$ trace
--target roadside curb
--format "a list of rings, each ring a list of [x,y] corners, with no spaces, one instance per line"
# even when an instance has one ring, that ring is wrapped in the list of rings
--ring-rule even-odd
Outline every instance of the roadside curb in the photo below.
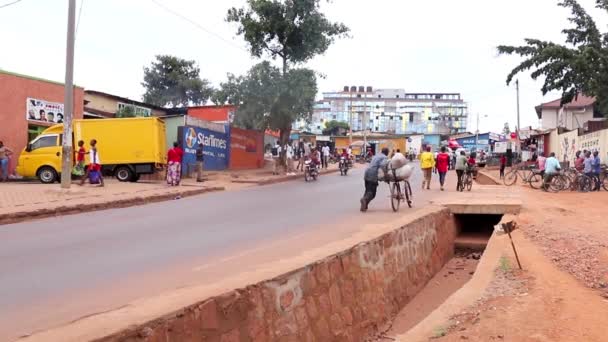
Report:
[[[271,179],[264,180],[253,183],[259,186],[275,184],[294,180],[300,179],[304,176],[300,174],[292,176],[286,176],[281,178]],[[335,170],[322,171],[319,175],[323,175],[335,173],[339,172],[339,169],[333,169]]]
[[[501,181],[498,180],[492,176],[480,170],[478,173],[478,179],[480,175],[481,176],[486,180],[492,183],[494,183],[494,185],[502,185]]]
[[[224,191],[225,187],[210,187],[206,188],[185,191],[177,193],[171,193],[148,196],[141,196],[108,202],[87,204],[86,203],[59,207],[50,209],[41,209],[33,211],[24,211],[4,214],[0,214],[0,225],[3,225],[44,218],[51,217],[69,215],[102,210],[120,208],[124,208],[142,205],[174,199],[178,196],[181,197],[189,197],[211,192]]]

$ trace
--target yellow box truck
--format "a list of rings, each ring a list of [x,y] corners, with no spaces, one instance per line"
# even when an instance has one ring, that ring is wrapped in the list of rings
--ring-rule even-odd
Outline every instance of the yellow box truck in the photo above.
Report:
[[[142,174],[151,174],[166,165],[166,138],[164,122],[158,118],[130,118],[108,119],[74,120],[72,141],[74,149],[77,153],[77,142],[81,140],[85,142],[85,148],[88,153],[90,140],[96,139],[103,175],[115,176],[120,181],[137,181]],[[20,155],[16,171],[20,175],[27,178],[37,178],[43,183],[52,183],[59,180],[62,161],[61,155],[62,151],[63,124],[51,126],[42,132],[39,136],[32,140]],[[89,161],[87,153],[86,159],[87,165]]]

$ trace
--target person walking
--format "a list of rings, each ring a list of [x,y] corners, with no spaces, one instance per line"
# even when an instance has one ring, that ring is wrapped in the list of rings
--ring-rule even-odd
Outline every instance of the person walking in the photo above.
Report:
[[[500,158],[500,179],[504,179],[505,174],[505,170],[507,162],[507,159],[505,154],[502,154]]]
[[[600,191],[601,189],[600,175],[601,173],[601,162],[598,151],[594,151],[593,154],[592,159],[593,157],[592,166],[592,171],[594,176],[595,184],[595,191]]]
[[[278,140],[277,140],[275,145],[271,150],[272,157],[273,161],[273,170],[272,174],[275,175],[279,175],[279,171],[280,157],[281,151],[282,149]]]
[[[286,161],[287,175],[295,175],[296,173],[294,172],[293,165],[294,151],[291,144],[289,143],[285,145],[286,157]]]
[[[591,155],[591,152],[587,151],[585,151],[585,158],[583,164],[584,165],[583,169],[583,173],[593,179],[594,176],[593,171],[593,159]],[[595,186],[595,181],[594,183],[594,188]]]
[[[9,174],[9,156],[13,154],[13,151],[4,145],[3,141],[0,141],[0,182],[5,182],[8,180]]]
[[[427,146],[425,152],[421,153],[420,158],[420,166],[424,176],[422,184],[422,189],[426,189],[429,190],[432,177],[432,172],[435,166],[435,159],[433,154],[431,151],[431,146]]]
[[[363,196],[360,200],[361,208],[360,206],[360,211],[364,212],[367,211],[369,204],[375,197],[377,192],[378,182],[378,171],[382,164],[388,160],[389,149],[385,147],[382,149],[381,153],[373,157],[371,161],[364,174],[365,191]]]
[[[85,141],[81,140],[77,143],[78,147],[78,151],[76,153],[76,163],[71,173],[75,176],[81,177],[86,173],[85,170],[85,159],[86,151],[84,147],[84,142]]]
[[[181,170],[183,154],[183,150],[179,146],[178,142],[174,142],[173,148],[169,149],[167,156],[168,161],[167,178],[167,184],[171,186],[179,186],[181,179]]]
[[[323,164],[323,166],[326,170],[328,167],[328,163],[330,156],[330,148],[328,144],[325,144],[322,148]]]
[[[442,191],[444,191],[444,187],[446,175],[448,171],[450,162],[450,156],[447,152],[446,146],[442,146],[440,150],[441,152],[437,154],[436,163],[436,168],[439,175],[440,189]]]
[[[202,142],[200,142],[196,150],[196,156],[195,154],[196,160],[197,182],[204,182],[203,178],[204,158],[204,146]]]
[[[460,155],[456,158],[455,167],[458,179],[457,182],[457,191],[461,191],[462,192],[464,190],[463,179],[464,174],[467,168],[467,161],[466,154],[464,150],[462,150],[461,152],[460,150]]]
[[[104,181],[101,167],[101,163],[99,153],[97,149],[97,142],[95,138],[90,141],[89,160],[89,166],[81,180],[80,185],[83,185],[87,178],[91,184],[96,184],[98,180],[100,188],[104,186]],[[91,174],[95,175],[92,178]]]

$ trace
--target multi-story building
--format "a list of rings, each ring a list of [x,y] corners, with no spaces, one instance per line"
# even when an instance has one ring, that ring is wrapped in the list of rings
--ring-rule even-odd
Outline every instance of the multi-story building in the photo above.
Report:
[[[456,134],[466,132],[468,115],[467,104],[461,97],[460,93],[407,93],[402,89],[379,89],[375,90],[371,87],[344,87],[343,91],[323,93],[323,99],[316,103],[311,122],[300,121],[295,123],[294,128],[315,133],[321,133],[326,123],[333,120],[347,122],[354,131],[368,130],[372,132],[379,132],[399,134]]]

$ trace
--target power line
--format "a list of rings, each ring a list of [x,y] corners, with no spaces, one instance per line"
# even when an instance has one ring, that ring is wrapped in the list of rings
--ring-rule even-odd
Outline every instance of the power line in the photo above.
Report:
[[[23,0],[15,0],[15,1],[2,5],[0,5],[0,9],[16,4],[22,1]]]
[[[84,7],[84,1],[86,0],[81,0],[80,6],[77,19],[76,27],[75,32],[75,34],[77,37],[80,21],[82,13],[83,5]]]
[[[150,0],[157,6],[173,15],[178,17],[188,22],[196,27],[201,30],[234,47],[238,49],[249,53],[250,52],[246,49],[233,43],[233,42],[210,30],[204,27],[198,23],[171,9],[162,4],[155,0]]]

